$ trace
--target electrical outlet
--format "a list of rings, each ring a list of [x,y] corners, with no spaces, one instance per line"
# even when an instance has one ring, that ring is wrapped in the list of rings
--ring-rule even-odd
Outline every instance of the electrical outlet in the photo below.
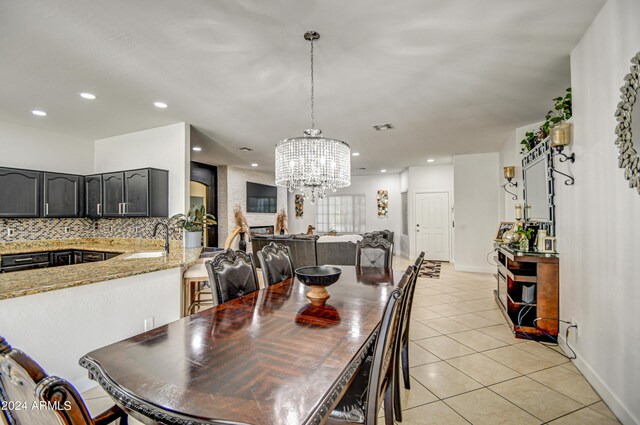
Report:
[[[575,336],[575,338],[578,338],[580,335],[581,327],[579,323],[575,318],[571,318],[571,324],[575,326],[575,328],[572,328],[571,333],[572,331]]]
[[[14,229],[10,228],[7,228],[7,236],[13,236],[14,234]]]
[[[152,315],[151,317],[144,319],[144,330],[145,332],[153,329],[154,327],[154,318]]]
[[[64,228],[64,233],[69,233],[70,231],[70,227],[66,226]]]

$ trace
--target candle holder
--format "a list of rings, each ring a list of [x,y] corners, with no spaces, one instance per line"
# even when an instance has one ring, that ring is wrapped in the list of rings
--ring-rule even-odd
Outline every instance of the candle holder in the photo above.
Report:
[[[517,187],[519,182],[512,182],[512,180],[515,176],[515,166],[508,166],[503,168],[504,178],[508,181],[501,187],[508,193],[512,196],[512,200],[517,200],[518,196],[514,193],[508,190],[507,187]]]
[[[575,163],[575,153],[568,155],[563,152],[564,148],[571,144],[572,138],[572,124],[567,122],[562,122],[550,128],[550,145],[555,153],[552,153],[552,159],[558,157],[559,162],[568,162]],[[568,178],[564,181],[565,185],[574,185],[575,179],[570,175],[559,171],[552,165],[552,171]]]

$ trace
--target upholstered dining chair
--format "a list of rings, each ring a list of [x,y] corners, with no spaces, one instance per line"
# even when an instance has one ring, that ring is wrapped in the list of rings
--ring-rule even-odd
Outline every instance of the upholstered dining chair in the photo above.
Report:
[[[209,282],[213,287],[214,305],[221,304],[231,300],[235,299],[259,289],[256,268],[254,263],[253,256],[242,251],[236,251],[232,249],[229,249],[219,254],[210,261],[205,263],[209,276]]]
[[[403,289],[396,288],[391,293],[386,305],[372,356],[367,356],[350,385],[334,410],[330,414],[327,424],[334,424],[357,423],[369,425],[375,425],[380,403],[384,399],[385,419],[385,425],[393,425],[394,391],[394,370],[397,366],[396,359],[396,335],[398,331],[401,300],[403,296]],[[401,281],[399,286],[404,286],[407,284]],[[402,280],[406,281],[407,277],[403,276]]]
[[[393,250],[393,244],[381,237],[377,237],[373,238],[367,237],[358,242],[356,249],[356,267],[367,267],[392,268]]]
[[[6,409],[0,409],[0,421],[4,420],[8,425],[102,425],[117,421],[121,425],[125,425],[129,422],[125,412],[115,405],[93,419],[77,390],[67,381],[58,377],[48,375],[33,359],[23,352],[13,348],[0,335],[0,402],[9,404],[16,403],[21,407],[26,406],[26,408]]]
[[[271,242],[262,248],[257,254],[264,281],[265,287],[275,284],[294,277],[294,270],[289,249],[286,245],[273,242]]]

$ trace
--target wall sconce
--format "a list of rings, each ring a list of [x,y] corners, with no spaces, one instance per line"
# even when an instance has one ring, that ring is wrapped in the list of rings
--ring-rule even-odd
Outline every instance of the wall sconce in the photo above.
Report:
[[[506,192],[512,195],[512,200],[517,200],[518,198],[516,194],[508,190],[507,187],[517,187],[519,183],[515,182],[512,182],[512,180],[515,176],[515,166],[508,166],[503,168],[504,177],[507,181],[507,183],[506,183],[502,186],[505,191]]]
[[[568,161],[574,164],[575,160],[575,152],[570,155],[566,155],[563,151],[565,147],[571,144],[572,138],[572,124],[567,122],[562,122],[550,128],[550,146],[555,152],[552,157],[558,156],[560,162],[564,162]],[[572,176],[556,170],[552,163],[552,170],[557,173],[567,177],[565,181],[565,185],[574,185],[575,180]]]

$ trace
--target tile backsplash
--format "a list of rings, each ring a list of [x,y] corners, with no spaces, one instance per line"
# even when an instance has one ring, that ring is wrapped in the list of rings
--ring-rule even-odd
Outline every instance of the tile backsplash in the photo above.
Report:
[[[42,240],[104,237],[105,238],[135,238],[152,239],[154,226],[159,222],[167,223],[169,218],[107,218],[96,220],[84,218],[41,218],[39,219],[0,219],[0,242],[11,242],[25,240]],[[175,224],[169,226],[171,240],[182,240],[182,232],[176,230]],[[160,229],[157,238],[164,238],[164,230]]]

